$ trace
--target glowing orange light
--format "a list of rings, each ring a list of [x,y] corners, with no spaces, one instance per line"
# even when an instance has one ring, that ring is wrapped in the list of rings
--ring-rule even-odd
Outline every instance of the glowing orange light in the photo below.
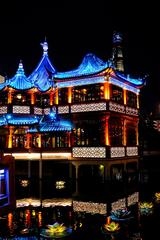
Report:
[[[107,222],[105,223],[110,224],[111,220],[109,216],[107,218]]]
[[[38,226],[41,227],[42,225],[42,212],[38,212]]]
[[[12,227],[13,219],[13,215],[14,214],[10,213],[8,215],[8,227],[11,228]]]
[[[111,99],[110,98],[110,83],[109,82],[105,82],[104,85],[104,98],[107,100]]]
[[[124,99],[124,105],[126,105],[127,99],[126,89],[123,89],[123,93],[124,97],[123,95]]]
[[[68,103],[71,103],[72,101],[72,88],[70,86],[68,89]]]

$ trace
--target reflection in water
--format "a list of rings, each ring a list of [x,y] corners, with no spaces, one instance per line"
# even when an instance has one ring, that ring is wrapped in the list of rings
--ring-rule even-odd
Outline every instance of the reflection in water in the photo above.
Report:
[[[38,212],[38,227],[42,227],[42,212],[40,212],[42,211]]]
[[[64,224],[67,228],[71,226],[71,207],[67,207],[41,208],[35,208],[31,206],[28,208],[18,208],[12,213],[10,213],[6,216],[0,219],[0,240],[3,235],[3,239],[9,239],[11,236],[13,240],[14,238],[12,237],[17,236],[28,237],[35,236],[39,237],[40,232],[42,228],[45,229],[48,224],[53,225],[57,220],[61,225],[64,221]]]
[[[121,206],[121,202],[116,201],[114,205],[110,217],[106,212],[101,214],[96,211],[96,213],[88,212],[94,208],[92,208],[85,205],[83,201],[78,206],[74,206],[78,211],[73,211],[73,206],[58,206],[46,208],[42,207],[43,208],[30,206],[29,207],[17,208],[16,211],[8,213],[9,214],[0,218],[0,240],[5,239],[9,240],[10,239],[14,240],[23,239],[29,240],[34,239],[40,239],[40,234],[44,233],[43,229],[47,229],[47,226],[53,226],[57,222],[60,226],[64,226],[68,229],[72,230],[71,238],[77,240],[81,239],[86,240],[88,235],[93,239],[98,240],[113,236],[118,240],[128,240],[127,236],[132,236],[136,233],[140,232],[143,236],[143,240],[147,240],[148,231],[152,230],[152,234],[158,232],[160,219],[160,203],[156,201],[155,197],[151,199],[153,204],[152,214],[141,214],[141,206],[146,207],[151,206],[150,201],[146,202],[144,201],[140,203],[131,204],[127,209],[122,209],[118,210],[116,206]],[[112,217],[113,213],[118,218],[122,219],[122,215],[126,220],[126,215],[128,220],[129,221],[117,221],[120,226],[119,231],[114,231],[118,234],[114,235],[112,231],[108,231],[116,227],[118,225],[110,225],[113,221]],[[134,197],[129,195],[129,199],[128,203],[130,203],[131,199],[135,201]],[[102,227],[107,223],[107,231],[103,228],[102,232]],[[128,215],[131,216],[129,219]],[[80,205],[82,207],[80,210]],[[111,232],[111,235],[108,233]]]

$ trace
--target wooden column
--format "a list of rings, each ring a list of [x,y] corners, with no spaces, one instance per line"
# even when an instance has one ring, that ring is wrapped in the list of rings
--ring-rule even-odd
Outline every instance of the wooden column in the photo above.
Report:
[[[41,148],[41,134],[38,134],[38,148]]]
[[[33,90],[31,93],[31,104],[34,105],[35,103],[35,94]]]
[[[109,82],[105,82],[104,85],[104,99],[109,100],[110,98],[110,83]]]
[[[138,128],[138,124],[137,122],[136,129],[136,144],[138,147],[139,143],[139,133]]]
[[[123,124],[123,145],[126,146],[127,144],[127,135],[126,130],[127,132],[126,125],[126,119],[122,120],[124,121]]]
[[[125,89],[123,89],[123,100],[125,106],[127,103],[127,90]]]
[[[50,95],[50,105],[53,106],[54,101],[54,97],[53,99],[54,96],[54,94],[53,90],[51,90]]]
[[[8,104],[12,103],[12,92],[13,91],[9,90],[8,95]]]
[[[9,128],[8,144],[8,148],[12,148],[12,138],[14,129],[11,125]]]
[[[26,135],[27,139],[27,143],[26,146],[27,144],[26,148],[29,149],[30,147],[30,140],[31,134],[27,133]]]
[[[68,103],[72,103],[72,87],[68,87]]]
[[[109,116],[106,116],[105,119],[105,145],[109,146],[110,145],[109,132],[109,122],[108,124],[109,120]]]
[[[55,103],[57,106],[59,101],[58,96],[58,88],[56,88],[55,91]]]
[[[139,110],[139,94],[137,94],[137,107]]]
[[[71,147],[71,132],[69,132],[67,133],[68,139],[68,147]]]

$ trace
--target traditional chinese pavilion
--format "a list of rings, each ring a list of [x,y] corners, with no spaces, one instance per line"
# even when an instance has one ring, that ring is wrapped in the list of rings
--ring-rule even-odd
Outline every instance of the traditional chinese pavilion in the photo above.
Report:
[[[139,159],[139,138],[138,134],[139,114],[139,99],[140,89],[144,83],[143,79],[139,78],[133,78],[124,73],[123,58],[122,50],[121,46],[122,38],[120,34],[114,32],[113,41],[113,52],[112,59],[106,62],[95,55],[91,53],[85,55],[81,63],[76,69],[66,72],[58,72],[49,59],[48,52],[48,45],[46,41],[42,44],[43,54],[35,70],[28,77],[25,74],[22,61],[20,61],[16,74],[11,78],[0,84],[0,139],[1,145],[4,155],[12,154],[17,164],[17,176],[22,180],[21,173],[26,171],[25,178],[30,178],[37,172],[38,177],[42,180],[46,175],[50,171],[50,175],[54,175],[51,170],[44,167],[46,162],[69,164],[69,176],[74,179],[78,179],[84,173],[84,166],[88,166],[93,168],[97,167],[99,173],[104,180],[119,180],[123,178],[123,173],[137,172]],[[76,182],[74,191],[78,194],[78,182]],[[32,171],[34,161],[36,170]]]

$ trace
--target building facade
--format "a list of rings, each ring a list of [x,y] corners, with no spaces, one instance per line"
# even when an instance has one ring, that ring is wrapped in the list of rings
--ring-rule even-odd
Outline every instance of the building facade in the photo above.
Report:
[[[122,50],[120,46],[122,38],[119,34],[115,33],[112,60],[105,62],[92,53],[86,54],[78,68],[67,72],[57,72],[49,59],[48,52],[48,45],[46,41],[42,44],[43,52],[42,58],[33,72],[26,77],[22,62],[20,62],[17,72],[13,77],[0,84],[0,141],[4,156],[9,154],[15,157],[16,171],[16,185],[29,187],[31,178],[37,179],[38,193],[40,196],[47,189],[48,183],[48,179],[51,179],[48,189],[52,190],[52,183],[56,188],[62,181],[67,186],[67,179],[74,179],[71,192],[78,195],[84,188],[80,186],[82,180],[89,190],[88,182],[94,187],[98,181],[103,183],[106,181],[122,181],[126,173],[128,180],[133,180],[138,171],[139,153],[139,137],[138,133],[139,115],[139,99],[140,89],[144,83],[142,78],[137,79],[124,74],[124,70]],[[36,180],[31,184],[36,186]],[[118,62],[116,65],[116,58]]]

